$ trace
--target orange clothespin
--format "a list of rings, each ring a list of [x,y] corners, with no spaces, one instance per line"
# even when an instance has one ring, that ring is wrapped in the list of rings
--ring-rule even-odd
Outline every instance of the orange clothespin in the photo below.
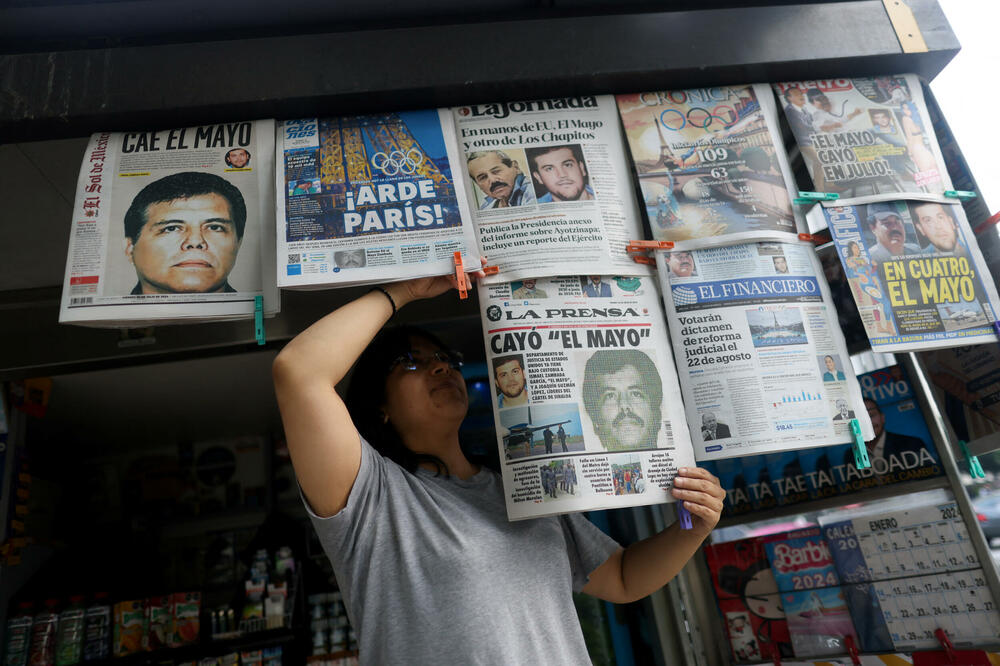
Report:
[[[466,287],[466,280],[461,252],[456,250],[453,254],[455,266],[455,274],[457,287],[460,299],[464,300],[468,298],[468,291]]]
[[[484,266],[482,269],[485,275],[495,275],[499,273],[499,266]]]
[[[632,256],[633,261],[636,263],[654,266],[656,266],[656,261],[651,257],[644,255],[637,255]]]
[[[860,659],[858,648],[852,635],[848,635],[844,637],[844,644],[847,650],[853,665],[856,666],[861,666],[862,663]]]
[[[675,244],[671,241],[658,241],[632,240],[626,246],[626,251],[630,253],[644,253],[649,251],[658,249],[667,250],[672,249]]]
[[[805,233],[799,233],[798,236],[799,240],[809,242],[816,244],[821,244],[827,242],[826,240],[820,237],[811,234]]]

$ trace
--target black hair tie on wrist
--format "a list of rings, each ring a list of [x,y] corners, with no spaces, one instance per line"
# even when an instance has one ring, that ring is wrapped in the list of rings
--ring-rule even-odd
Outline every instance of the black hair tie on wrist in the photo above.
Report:
[[[397,307],[393,299],[389,293],[383,288],[378,286],[375,286],[370,289],[369,293],[377,291],[382,293],[389,301],[392,308],[392,317],[397,313]]]

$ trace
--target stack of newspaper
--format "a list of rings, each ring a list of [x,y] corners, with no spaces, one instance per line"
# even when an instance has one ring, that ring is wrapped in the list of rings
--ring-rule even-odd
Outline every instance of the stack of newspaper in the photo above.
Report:
[[[804,222],[792,206],[790,177],[770,88],[758,85],[721,88],[463,107],[455,112],[477,204],[477,230],[483,251],[499,261],[500,273],[478,287],[509,517],[516,519],[562,512],[673,501],[670,492],[677,468],[697,461],[852,442],[851,421],[856,419],[865,439],[874,437],[813,247],[797,239]],[[625,149],[632,150],[652,238],[674,242],[674,252],[657,256],[659,282],[623,251],[624,241],[640,238],[641,212],[627,194]],[[606,116],[616,104],[629,143]],[[824,382],[830,358],[836,373]]]
[[[784,102],[785,113],[817,192],[838,196],[809,212],[810,228],[828,228],[873,350],[884,352],[900,352],[994,342],[998,339],[992,327],[1000,306],[995,285],[958,199],[946,195],[952,187],[917,76],[907,75],[781,83],[773,86]]]
[[[274,282],[273,169],[274,121],[264,120],[149,132],[106,132],[91,136],[78,180],[59,322],[106,327],[140,327],[146,325],[254,318],[257,297],[261,297],[263,314],[268,317],[280,311],[279,293]]]

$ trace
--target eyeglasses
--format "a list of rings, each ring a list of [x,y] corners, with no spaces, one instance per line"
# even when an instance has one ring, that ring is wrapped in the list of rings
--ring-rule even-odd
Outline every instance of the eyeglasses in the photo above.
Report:
[[[401,355],[392,361],[389,367],[390,372],[398,365],[407,371],[423,370],[429,365],[436,362],[442,362],[446,363],[453,369],[460,369],[463,365],[463,356],[460,352],[454,351],[437,350],[429,355],[421,353],[407,352]]]

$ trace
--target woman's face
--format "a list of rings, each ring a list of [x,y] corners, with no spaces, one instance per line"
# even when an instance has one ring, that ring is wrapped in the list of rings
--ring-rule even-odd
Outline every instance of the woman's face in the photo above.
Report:
[[[852,244],[850,247],[850,252],[853,257],[859,257],[860,255],[860,247],[856,244]]]
[[[408,433],[419,433],[431,427],[435,429],[450,421],[454,422],[456,429],[466,415],[468,403],[465,383],[459,371],[450,367],[447,362],[435,358],[434,352],[441,350],[429,341],[416,337],[411,339],[411,353],[418,366],[415,370],[407,370],[398,364],[391,370],[386,382],[386,401],[383,409],[405,443]]]

